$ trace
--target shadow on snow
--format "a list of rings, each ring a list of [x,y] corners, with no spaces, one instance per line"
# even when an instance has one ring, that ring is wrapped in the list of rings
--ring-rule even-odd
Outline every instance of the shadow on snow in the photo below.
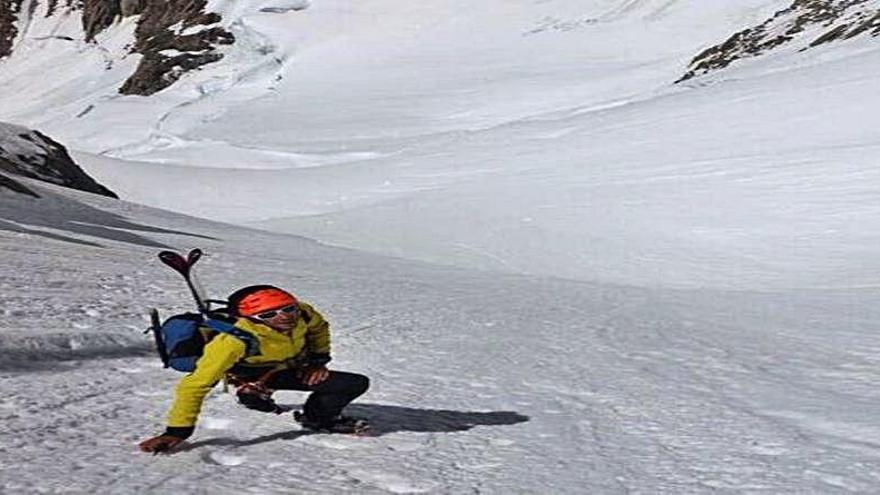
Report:
[[[466,431],[478,426],[493,426],[512,425],[529,421],[529,417],[512,411],[502,411],[482,412],[427,409],[375,404],[353,404],[346,408],[347,414],[368,419],[371,425],[369,436],[373,437],[396,432],[447,432]],[[208,446],[220,446],[241,447],[282,440],[293,440],[305,435],[321,434],[305,430],[296,430],[276,433],[248,439],[236,439],[224,437],[201,440],[184,445],[177,451],[186,451]],[[293,419],[289,420],[293,426]]]
[[[42,198],[38,199],[22,196],[11,197],[7,194],[0,203],[0,230],[39,236],[86,246],[104,247],[93,239],[104,239],[149,247],[164,248],[168,246],[136,233],[150,233],[184,235],[204,239],[214,239],[208,236],[140,224],[129,220],[120,215],[105,211],[49,191],[41,190]],[[63,235],[66,233],[87,237],[85,239]],[[51,229],[58,232],[46,231],[40,229]]]

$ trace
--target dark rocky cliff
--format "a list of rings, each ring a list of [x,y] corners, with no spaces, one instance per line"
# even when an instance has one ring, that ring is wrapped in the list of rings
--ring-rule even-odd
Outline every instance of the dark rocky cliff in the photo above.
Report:
[[[64,146],[37,131],[9,124],[0,123],[0,189],[9,189],[17,192],[37,196],[32,190],[15,180],[16,176],[39,180],[62,186],[115,198],[117,195],[91,178],[72,160]]]
[[[82,38],[84,42],[93,42],[100,33],[109,28],[123,16],[140,15],[134,39],[131,44],[131,53],[141,53],[143,57],[135,71],[120,87],[120,93],[132,95],[150,95],[171,85],[187,72],[221,59],[220,46],[232,44],[235,40],[234,36],[220,25],[220,14],[205,12],[206,0],[33,0],[37,2],[46,2],[45,17],[52,17],[63,12],[81,16]],[[36,15],[36,4],[32,3],[27,12],[21,12],[22,0],[0,0],[0,58],[11,55],[20,28],[26,25],[30,17]]]
[[[760,56],[782,45],[798,41],[804,45],[799,49],[804,50],[833,41],[852,38],[861,35],[880,36],[880,9],[874,0],[795,0],[789,8],[780,11],[760,25],[738,32],[722,43],[705,50],[693,59],[687,71],[677,82],[726,67],[737,60]]]
[[[204,12],[206,0],[146,0],[146,7],[137,28],[134,50],[144,55],[136,71],[120,88],[120,93],[147,95],[152,94],[172,84],[184,73],[222,58],[222,54],[216,50],[216,46],[230,44],[235,40],[233,35],[218,25],[221,20],[220,14]],[[175,31],[172,26],[180,26]]]
[[[0,58],[10,55],[13,44],[18,33],[15,23],[18,18],[21,6],[21,0],[0,0]]]

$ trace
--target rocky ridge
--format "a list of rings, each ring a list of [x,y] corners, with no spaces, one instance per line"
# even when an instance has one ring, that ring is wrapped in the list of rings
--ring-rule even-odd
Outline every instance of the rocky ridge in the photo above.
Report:
[[[145,0],[146,5],[136,31],[136,40],[133,50],[144,55],[136,71],[120,88],[120,93],[147,95],[152,94],[171,85],[183,74],[206,64],[220,60],[223,56],[215,47],[231,44],[236,40],[232,34],[219,25],[221,18],[220,14],[204,12],[206,0]]]
[[[71,158],[64,146],[39,132],[15,125],[0,122],[0,190],[5,189],[35,197],[39,197],[34,191],[15,179],[16,175],[114,198],[118,197],[115,193],[98,183],[84,172]]]
[[[0,58],[4,57],[10,54],[18,32],[16,24],[21,7],[22,0],[0,0]]]
[[[221,18],[219,14],[205,11],[207,0],[0,0],[0,59],[11,54],[15,48],[16,41],[23,35],[18,29],[26,29],[33,16],[42,16],[48,19],[58,17],[59,21],[65,15],[77,15],[81,16],[82,42],[93,43],[97,35],[111,27],[122,17],[140,15],[130,51],[144,55],[134,73],[126,79],[119,89],[119,93],[133,95],[150,95],[171,85],[185,73],[221,59],[220,46],[232,44],[235,36],[220,25]],[[45,2],[45,8],[37,9],[41,2]]]
[[[696,56],[690,64],[687,71],[677,82],[685,81],[694,77],[724,68],[738,60],[761,56],[783,45],[799,43],[801,51],[831,42],[848,39],[862,35],[875,37],[880,36],[880,0],[795,0],[790,7],[780,11],[760,25],[738,32],[722,43],[711,47]]]

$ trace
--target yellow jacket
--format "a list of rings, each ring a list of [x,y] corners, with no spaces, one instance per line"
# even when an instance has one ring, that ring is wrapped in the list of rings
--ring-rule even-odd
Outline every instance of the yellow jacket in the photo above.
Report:
[[[247,357],[245,342],[229,334],[218,334],[205,346],[203,354],[198,360],[194,371],[181,379],[176,389],[174,401],[168,415],[168,427],[191,427],[195,424],[205,396],[224,376],[235,364],[256,365],[264,365],[270,369],[298,356],[304,349],[313,354],[330,355],[330,338],[329,325],[320,313],[308,304],[299,301],[301,316],[295,328],[289,333],[283,333],[249,319],[239,318],[236,323],[237,327],[253,335],[259,343],[259,354]]]

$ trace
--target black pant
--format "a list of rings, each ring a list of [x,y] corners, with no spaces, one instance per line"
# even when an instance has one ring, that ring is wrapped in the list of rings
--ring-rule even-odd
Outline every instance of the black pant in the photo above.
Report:
[[[304,406],[304,413],[311,420],[320,422],[329,420],[339,415],[343,408],[366,391],[369,386],[369,380],[366,376],[349,372],[330,371],[327,380],[313,386],[306,385],[303,381],[303,374],[301,370],[290,369],[281,371],[269,378],[266,383],[267,388],[278,390],[312,391]]]

